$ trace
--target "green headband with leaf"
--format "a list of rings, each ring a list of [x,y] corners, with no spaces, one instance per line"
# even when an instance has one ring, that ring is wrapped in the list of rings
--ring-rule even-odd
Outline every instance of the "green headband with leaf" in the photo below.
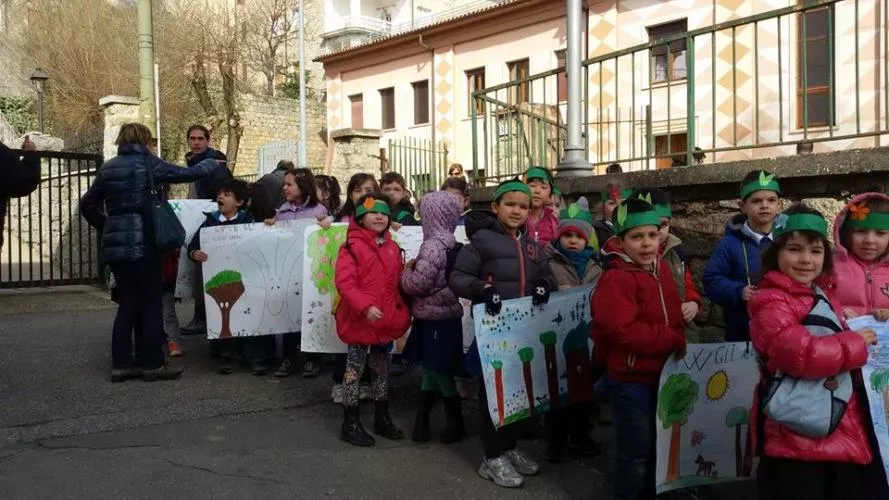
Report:
[[[827,236],[827,222],[822,216],[814,214],[795,214],[789,215],[782,213],[775,218],[773,228],[773,237],[776,239],[783,235],[796,231],[808,231],[817,233],[826,238]]]
[[[621,235],[636,227],[653,225],[651,226],[660,227],[660,216],[652,206],[648,205],[649,209],[639,212],[628,212],[627,204],[624,202],[617,208],[616,217],[615,234]]]
[[[357,206],[355,212],[356,218],[359,218],[367,213],[381,213],[386,215],[390,215],[390,207],[385,201],[371,197],[368,197],[363,203]]]
[[[760,171],[758,178],[749,182],[742,187],[740,191],[740,198],[743,200],[747,198],[751,193],[758,191],[772,191],[780,195],[781,193],[780,185],[776,179],[776,175],[765,171]]]
[[[530,199],[531,195],[531,191],[528,185],[518,180],[514,180],[504,183],[497,187],[494,193],[494,200],[499,201],[506,193],[515,191],[525,193]]]
[[[863,204],[858,204],[849,206],[847,218],[845,220],[844,225],[854,228],[882,230],[889,230],[889,213],[881,212],[873,212]]]
[[[661,217],[671,218],[673,216],[671,206],[670,204],[656,204],[652,203],[651,192],[643,194],[641,193],[638,194],[637,198],[641,200],[645,201],[654,207],[656,213]]]

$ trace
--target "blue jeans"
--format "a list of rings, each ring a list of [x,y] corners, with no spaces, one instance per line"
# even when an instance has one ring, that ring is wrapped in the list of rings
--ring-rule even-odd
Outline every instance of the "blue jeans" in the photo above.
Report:
[[[655,422],[657,387],[645,384],[621,382],[609,380],[608,387],[612,410],[613,432],[616,453],[613,496],[614,500],[650,500],[655,498],[655,461],[656,445]]]

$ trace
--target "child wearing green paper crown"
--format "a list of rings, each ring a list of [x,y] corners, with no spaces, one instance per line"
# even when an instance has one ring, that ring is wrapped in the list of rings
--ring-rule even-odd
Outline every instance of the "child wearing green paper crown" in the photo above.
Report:
[[[755,287],[760,275],[762,253],[773,243],[772,228],[774,219],[780,208],[781,188],[774,174],[758,169],[746,175],[741,182],[739,207],[742,213],[731,218],[726,225],[725,235],[715,249],[704,271],[702,282],[706,294],[715,303],[723,307],[727,341],[749,341],[749,319],[747,309],[748,300],[756,293]]]
[[[623,199],[627,198],[632,194],[632,190],[624,187],[618,182],[612,182],[607,184],[604,191],[600,193],[601,207],[600,205],[601,218],[594,221],[593,225],[598,243],[597,249],[601,254],[601,249],[614,234],[614,228],[612,220],[612,216],[615,209]]]
[[[593,243],[595,236],[592,225],[593,221],[586,199],[582,197],[561,212],[557,236],[545,249],[554,276],[560,290],[596,283],[602,272]],[[601,454],[601,445],[590,437],[592,404],[590,396],[590,384],[593,380],[590,359],[588,354],[584,363],[579,365],[577,372],[568,376],[569,406],[556,408],[545,414],[545,424],[547,439],[547,446],[544,452],[544,458],[551,462],[560,462],[566,457],[569,447],[578,454],[588,456]],[[577,339],[588,347],[588,333],[583,331],[583,339]]]
[[[558,225],[558,219],[552,205],[553,191],[554,190],[552,173],[544,167],[530,167],[524,175],[524,181],[531,190],[531,203],[526,225],[527,235],[543,248],[556,237],[556,229]]]
[[[690,268],[687,264],[686,256],[681,247],[682,240],[670,232],[673,216],[669,199],[666,193],[657,189],[639,188],[632,193],[631,197],[645,200],[653,205],[660,218],[659,236],[660,240],[659,254],[667,263],[682,300],[682,314],[686,324],[685,328],[686,338],[689,343],[695,343],[699,341],[699,332],[693,320],[701,309],[702,300],[697,288]]]
[[[591,300],[594,319],[591,331],[595,345],[596,358],[605,364],[606,378],[599,384],[606,387],[612,408],[615,451],[614,499],[653,499],[655,495],[655,456],[657,395],[659,377],[667,358],[673,353],[678,357],[684,356],[686,343],[680,297],[666,261],[659,257],[660,235],[660,216],[652,205],[637,198],[630,198],[621,202],[614,214],[615,235],[604,248],[610,256]]]

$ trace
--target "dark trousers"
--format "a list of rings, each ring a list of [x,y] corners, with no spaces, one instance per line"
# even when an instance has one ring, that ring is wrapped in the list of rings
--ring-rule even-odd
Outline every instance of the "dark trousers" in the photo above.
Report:
[[[867,466],[836,462],[809,462],[763,456],[760,461],[758,471],[759,500],[863,500],[867,498],[864,485],[867,475]]]
[[[299,355],[301,347],[301,332],[292,332],[290,333],[282,334],[282,358],[295,362]],[[320,362],[321,358],[321,353],[306,353],[305,360],[308,361]],[[345,357],[342,366],[343,373],[345,369]],[[342,372],[339,376],[340,378],[338,383],[342,383]]]
[[[204,297],[204,291],[202,273],[202,265],[199,263],[194,266],[193,286],[194,310],[193,321],[206,321],[206,307]]]
[[[556,447],[564,448],[568,445],[569,441],[576,444],[582,444],[590,439],[589,433],[592,427],[589,420],[591,413],[592,403],[579,403],[573,405],[552,410],[544,415],[544,422],[548,442]]]
[[[655,423],[657,387],[643,384],[610,381],[608,389],[612,406],[613,434],[615,447],[614,500],[652,500],[655,496],[656,430]]]
[[[498,428],[495,427],[491,419],[488,404],[484,380],[479,380],[479,406],[482,423],[481,421],[480,438],[486,459],[493,459],[501,456],[506,452],[514,449],[516,445],[516,430],[513,425],[508,425]]]
[[[112,366],[117,369],[135,366],[145,369],[157,369],[164,364],[163,346],[165,339],[163,327],[161,259],[151,258],[133,263],[124,263],[110,264],[117,284],[116,296],[119,305],[113,326],[112,341]],[[136,336],[135,345],[133,338],[138,323],[142,331]]]

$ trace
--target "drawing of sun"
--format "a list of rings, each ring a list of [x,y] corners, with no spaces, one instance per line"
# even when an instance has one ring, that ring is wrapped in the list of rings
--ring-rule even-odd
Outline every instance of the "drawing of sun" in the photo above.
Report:
[[[709,400],[714,401],[722,399],[729,388],[729,382],[727,374],[723,369],[714,373],[709,379],[706,388],[706,395]]]

